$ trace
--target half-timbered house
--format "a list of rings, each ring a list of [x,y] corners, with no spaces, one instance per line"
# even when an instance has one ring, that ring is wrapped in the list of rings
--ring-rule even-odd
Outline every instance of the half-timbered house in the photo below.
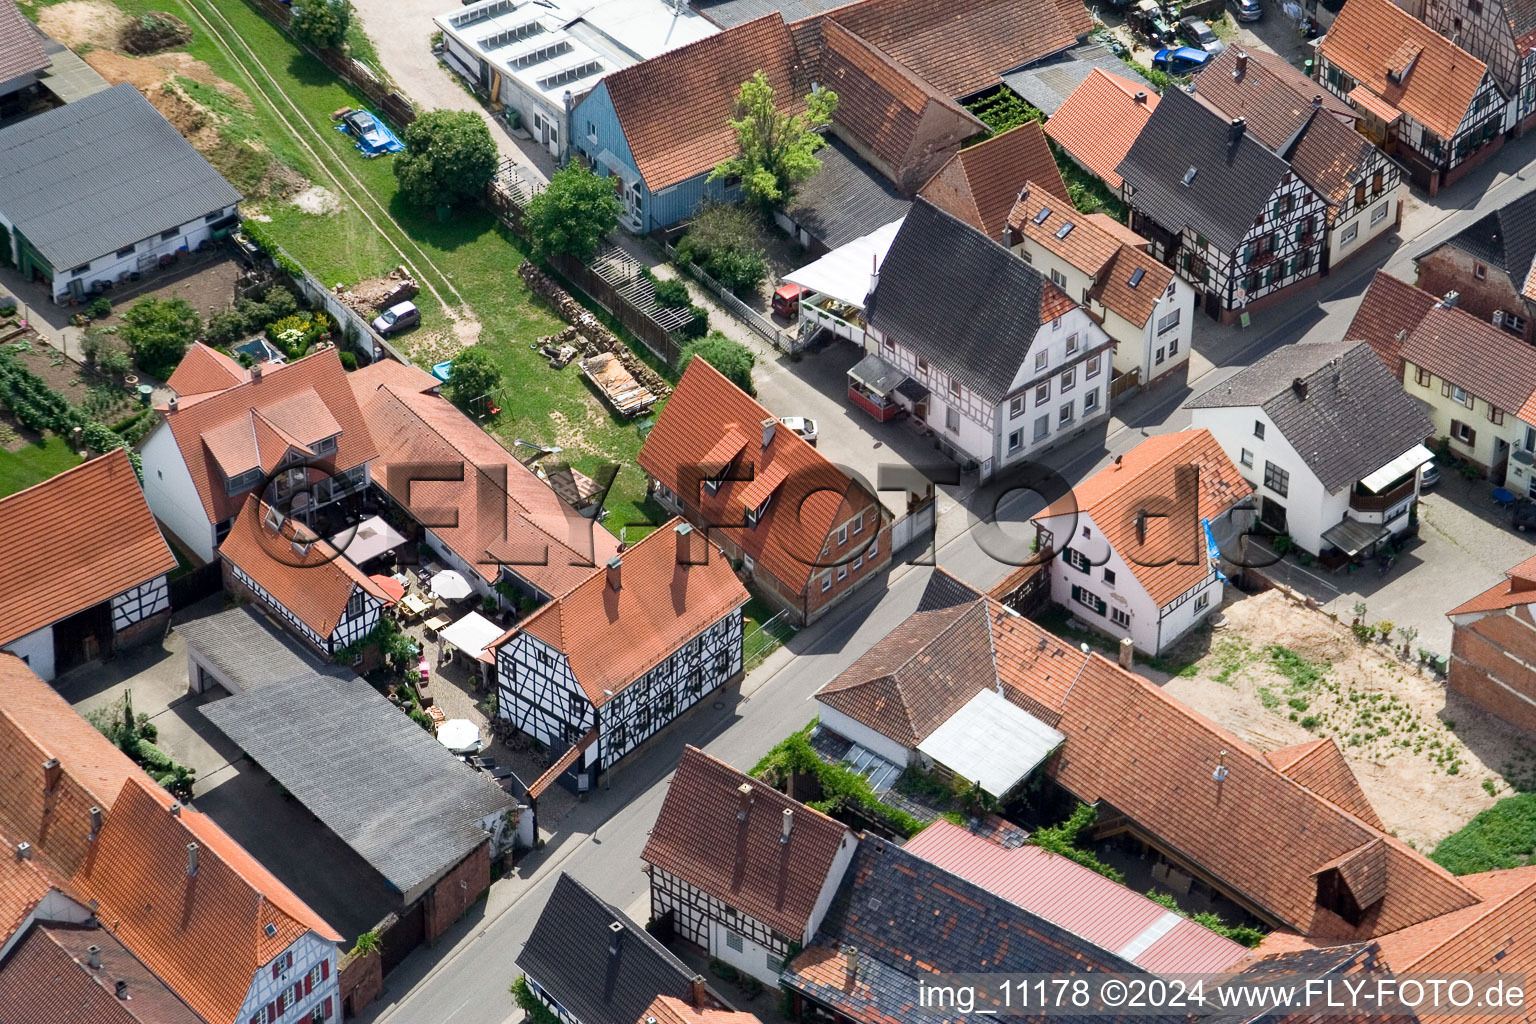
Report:
[[[1433,195],[1493,154],[1502,144],[1510,113],[1510,95],[1500,89],[1498,79],[1484,62],[1387,0],[1349,0],[1317,47],[1317,78],[1334,94],[1349,101],[1360,115],[1359,131],[1406,163],[1414,183]]]
[[[1507,124],[1519,135],[1529,128],[1536,113],[1536,6],[1521,0],[1405,0],[1399,6],[1487,65],[1503,93],[1512,99]]]
[[[0,649],[14,653],[45,681],[84,662],[164,633],[170,617],[167,573],[178,564],[152,517],[127,453],[118,449],[0,500],[0,548],[6,552],[0,563]]]
[[[1415,256],[1418,287],[1438,299],[1455,292],[1455,306],[1528,343],[1536,343],[1536,193],[1526,193],[1483,216],[1448,239]]]
[[[256,600],[309,646],[327,658],[367,637],[378,624],[381,613],[392,601],[388,594],[367,575],[360,571],[328,542],[314,535],[306,526],[251,495],[219,550],[227,588],[231,593]]]
[[[690,745],[686,747],[642,856],[650,874],[651,918],[658,927],[772,986],[787,961],[811,940],[823,920],[858,844],[848,827]]]
[[[589,736],[576,771],[593,779],[706,696],[738,677],[743,667],[742,607],[749,598],[725,557],[687,523],[677,518],[610,560],[580,584],[543,607],[495,642],[500,714],[526,734],[555,749],[565,749]]]
[[[1252,133],[1243,117],[1227,118],[1185,91],[1173,88],[1167,92],[1117,170],[1124,181],[1125,197],[1132,210],[1131,227],[1150,241],[1152,254],[1171,266],[1203,293],[1205,313],[1225,322],[1318,275],[1322,261],[1327,205],[1318,192]]]
[[[868,579],[875,578],[890,559],[890,515],[873,494],[833,464],[704,360],[692,360],[638,455],[638,462],[651,478],[652,493],[661,505],[682,516],[754,580],[763,595],[803,624],[814,620]]]

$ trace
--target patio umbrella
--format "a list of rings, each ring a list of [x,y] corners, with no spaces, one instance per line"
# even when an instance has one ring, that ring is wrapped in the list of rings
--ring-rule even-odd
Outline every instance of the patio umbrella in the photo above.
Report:
[[[478,752],[483,746],[479,729],[472,721],[464,719],[451,719],[442,724],[437,731],[437,739],[452,752],[458,754]]]
[[[398,603],[405,595],[405,587],[391,576],[381,575],[373,575],[369,577],[372,582],[394,602]]]
[[[431,591],[435,596],[449,600],[457,600],[467,597],[472,591],[471,587],[461,574],[453,570],[445,570],[434,575],[431,580],[430,587]]]

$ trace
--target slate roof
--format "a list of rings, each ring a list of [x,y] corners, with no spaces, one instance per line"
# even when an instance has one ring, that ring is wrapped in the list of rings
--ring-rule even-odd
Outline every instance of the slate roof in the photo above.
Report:
[[[1408,334],[1414,330],[1440,298],[1381,270],[1377,270],[1344,336],[1346,340],[1365,340],[1388,369],[1400,380],[1402,373],[1402,348]]]
[[[200,712],[385,878],[394,889],[409,896],[457,864],[488,839],[478,819],[512,808],[514,802],[487,775],[470,769],[365,681],[356,675],[305,673],[201,706]]]
[[[300,646],[293,637],[247,604],[178,624],[174,628],[189,648],[231,680],[247,689],[256,689],[310,671],[351,675],[350,670],[336,665],[324,664]]]
[[[983,690],[997,688],[986,605],[975,601],[943,609],[914,613],[861,655],[856,661],[816,693],[816,700],[912,750]]]
[[[835,134],[827,134],[825,145],[816,152],[822,166],[813,177],[798,187],[786,208],[786,215],[828,249],[835,249],[904,217],[911,206],[911,200],[902,196],[894,184],[857,154],[849,144]]]
[[[131,84],[125,83],[0,129],[0,210],[59,273],[239,202],[241,197]]]
[[[1039,122],[1027,122],[981,143],[963,149],[948,160],[919,192],[919,196],[966,222],[992,240],[1000,240],[1017,196],[1028,182],[1069,205],[1067,191]]]
[[[1186,404],[1190,409],[1259,406],[1330,493],[1348,487],[1420,443],[1432,432],[1432,422],[1422,403],[1406,394],[1400,380],[1381,363],[1367,343],[1352,341],[1313,344],[1294,344],[1282,347]],[[1306,382],[1306,398],[1300,397],[1292,383],[1299,378]]]
[[[562,872],[515,963],[577,1020],[606,1024],[639,1020],[659,994],[687,1001],[691,996],[694,972],[618,909],[606,903],[570,875]],[[618,940],[610,925],[622,925]]]
[[[0,1020],[20,1022],[35,1021],[53,1024],[206,1024],[201,1018],[126,948],[107,928],[41,922],[34,924],[0,964]],[[102,966],[93,969],[88,966],[89,948],[96,950]],[[128,999],[116,997],[116,984],[126,983]]]
[[[1449,610],[1446,614],[1450,616],[1499,610],[1536,603],[1536,556],[1517,564],[1506,572],[1506,579],[1473,598]]]
[[[1529,275],[1536,260],[1536,192],[1528,192],[1485,215],[1440,244],[1461,250],[1476,260],[1505,274],[1516,292],[1523,292]],[[1419,259],[1440,246],[1436,246],[1421,255]]]
[[[1126,567],[1161,609],[1203,582],[1211,573],[1202,536],[1189,533],[1189,524],[1217,518],[1253,491],[1209,430],[1193,429],[1150,436],[1075,488],[1071,494],[1034,516],[1037,522],[1068,515],[1067,532],[1059,541],[1070,543],[1078,512],[1090,516],[1107,544],[1126,562]],[[1153,495],[1167,500],[1166,518],[1152,517],[1138,530],[1138,519]],[[1185,487],[1189,466],[1199,469],[1194,488]]]
[[[1088,170],[1101,178],[1117,193],[1123,184],[1118,169],[1160,102],[1160,96],[1149,84],[1134,82],[1119,74],[1094,68],[1046,122],[1045,133]],[[1144,102],[1136,101],[1137,93],[1145,93]]]
[[[930,575],[916,611],[924,612],[953,607],[978,600],[984,595],[968,584],[941,568],[936,568]]]
[[[1404,112],[1446,140],[1453,139],[1487,71],[1486,65],[1388,0],[1349,0],[1318,44],[1319,53],[1389,105]],[[1387,79],[1388,71],[1408,73],[1398,83]]]
[[[820,894],[833,874],[839,855],[847,852],[857,840],[845,825],[792,799],[772,787],[689,745],[684,752],[641,856],[648,865],[664,871],[798,942],[811,922]],[[792,812],[789,842],[780,842],[785,810]],[[741,819],[743,786],[751,788],[745,819]]]
[[[1212,241],[1221,251],[1234,252],[1290,169],[1286,162],[1244,131],[1235,146],[1229,143],[1230,127],[1227,120],[1179,88],[1167,91],[1116,171],[1134,190],[1130,203],[1168,230],[1177,231],[1189,226]],[[1188,186],[1182,183],[1191,167],[1197,172]]]
[[[1006,396],[1040,329],[1047,287],[1040,273],[1006,249],[957,218],[920,199],[915,201],[882,264],[879,284],[866,303],[866,322],[928,360],[935,367],[994,405]],[[944,302],[933,302],[934,295],[944,295]]]
[[[1505,411],[1510,412],[1529,422],[1536,422],[1536,348],[1459,308],[1437,305],[1431,308],[1402,345],[1403,358]]]
[[[0,645],[102,602],[175,569],[177,562],[161,533],[141,491],[139,481],[125,451],[117,450],[97,457],[24,490],[0,499],[0,547],[5,553],[0,566]]]
[[[599,569],[574,588],[540,608],[492,644],[498,647],[523,630],[564,654],[578,684],[595,707],[601,707],[634,681],[751,598],[724,556],[710,545],[706,536],[675,518],[659,527],[621,554],[620,587],[616,592],[608,582],[606,568]]]
[[[861,843],[816,942],[793,959],[782,976],[785,985],[855,1021],[877,1024],[898,1020],[906,1024],[939,1024],[963,1019],[948,1009],[915,1007],[912,992],[917,981],[950,974],[989,973],[1047,973],[1065,977],[1095,970],[1137,974],[1135,965],[1006,900],[884,840],[867,836]],[[848,946],[857,950],[850,984]],[[1142,1014],[1141,1021],[1157,1021],[1162,1018]]]
[[[29,74],[37,73],[48,67],[51,62],[45,48],[42,35],[22,14],[14,0],[0,0],[0,83]]]
[[[1070,48],[1002,76],[1004,83],[1028,103],[1040,110],[1049,118],[1053,118],[1075,89],[1079,86],[1096,70],[1134,83],[1136,89],[1146,91],[1155,104],[1156,90],[1135,68],[1120,59],[1107,47],[1094,42]]]

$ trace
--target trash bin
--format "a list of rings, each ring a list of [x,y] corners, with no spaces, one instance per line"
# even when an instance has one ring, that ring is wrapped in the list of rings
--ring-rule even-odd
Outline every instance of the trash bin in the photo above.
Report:
[[[142,405],[147,406],[151,404],[153,392],[153,386],[146,384],[142,384],[137,387],[139,398]]]

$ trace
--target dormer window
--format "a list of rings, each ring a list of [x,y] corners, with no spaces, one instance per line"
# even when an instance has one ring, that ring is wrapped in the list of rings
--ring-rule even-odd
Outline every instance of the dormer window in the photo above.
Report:
[[[747,509],[744,515],[745,526],[752,529],[762,521],[773,499],[773,494],[771,493],[754,509]]]
[[[315,455],[320,456],[333,454],[337,451],[338,441],[337,436],[335,435],[321,439],[313,445],[312,450]]]
[[[226,483],[226,493],[231,496],[238,495],[256,486],[262,480],[262,470],[258,467],[227,478]]]

